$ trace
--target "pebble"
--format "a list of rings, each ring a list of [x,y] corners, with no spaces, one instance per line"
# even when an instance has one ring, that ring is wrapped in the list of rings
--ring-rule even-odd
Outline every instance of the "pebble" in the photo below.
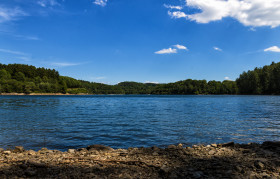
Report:
[[[3,153],[7,155],[11,154],[11,151],[4,151]]]
[[[178,148],[174,145],[170,145],[169,144],[168,149],[175,149]]]
[[[0,178],[78,178],[89,178],[93,177],[100,178],[117,178],[120,176],[127,178],[214,178],[279,178],[280,166],[279,168],[280,158],[278,143],[275,144],[277,147],[273,146],[274,143],[258,144],[240,144],[228,143],[226,144],[196,145],[192,148],[184,148],[179,146],[171,145],[164,149],[156,147],[146,148],[117,149],[115,150],[105,146],[97,145],[90,146],[86,149],[70,149],[66,152],[54,150],[42,149],[37,152],[31,150],[23,152],[18,152],[25,150],[20,147],[12,151],[8,150],[0,152]],[[266,147],[271,145],[271,148]]]
[[[21,146],[16,146],[14,150],[14,152],[19,153],[24,152],[24,148]]]
[[[28,176],[34,176],[38,173],[37,172],[36,170],[28,169],[25,171],[25,174]]]
[[[211,150],[211,152],[210,150],[208,154],[211,155],[213,155],[217,152],[213,150]]]
[[[199,171],[197,171],[193,173],[193,177],[196,178],[201,178],[203,176],[203,172]]]
[[[265,167],[263,163],[259,161],[255,161],[254,164],[256,168],[260,169],[264,169],[264,167]]]
[[[68,149],[68,153],[73,153],[71,154],[75,153],[75,149]]]
[[[216,148],[217,147],[219,146],[216,144],[211,144],[211,146]]]

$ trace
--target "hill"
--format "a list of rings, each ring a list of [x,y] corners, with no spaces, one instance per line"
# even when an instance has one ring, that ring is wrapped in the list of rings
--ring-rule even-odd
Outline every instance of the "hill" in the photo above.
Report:
[[[0,64],[0,93],[23,93],[27,94],[34,93],[52,93],[77,94],[81,93],[86,94],[157,94],[176,95],[199,94],[280,94],[280,63],[273,63],[271,65],[260,68],[255,68],[253,71],[243,72],[236,81],[232,81],[226,80],[222,82],[218,81],[194,80],[190,79],[164,84],[130,82],[124,82],[114,85],[110,85],[79,80],[69,77],[59,75],[59,72],[53,69],[39,68],[30,65],[18,64]]]

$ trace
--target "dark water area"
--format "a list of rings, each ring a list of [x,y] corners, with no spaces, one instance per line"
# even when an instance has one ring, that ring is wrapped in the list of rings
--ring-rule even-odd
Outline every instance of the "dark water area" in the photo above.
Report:
[[[99,96],[0,96],[0,147],[7,148],[21,145],[28,149],[38,150],[43,147],[54,149],[65,150],[69,148],[82,148],[88,145],[97,144],[107,145],[116,148],[141,147],[150,147],[155,145],[160,147],[164,147],[170,144],[175,144],[182,143],[187,145],[200,144],[220,143],[232,141],[242,143],[256,142],[258,143],[269,140],[280,140],[280,96],[163,96],[141,95],[124,95],[106,96],[101,95]]]

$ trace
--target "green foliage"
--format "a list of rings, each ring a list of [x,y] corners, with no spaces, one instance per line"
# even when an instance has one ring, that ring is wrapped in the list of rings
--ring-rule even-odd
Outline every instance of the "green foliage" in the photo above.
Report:
[[[0,77],[1,93],[27,93],[25,94],[34,93],[65,93],[67,87],[64,82],[61,81],[58,72],[54,70],[42,68],[37,68],[33,66],[18,64],[10,64],[6,65],[4,64],[0,64]]]
[[[240,94],[280,94],[280,63],[274,63],[274,61],[271,65],[262,67],[263,68],[256,68],[252,71],[243,72],[236,81],[239,89]]]
[[[87,94],[88,92],[88,90],[84,88],[71,88],[67,90],[67,93],[72,94]]]
[[[34,93],[58,93],[81,94],[79,93],[88,94],[153,94],[176,95],[186,95],[193,94],[191,95],[208,94],[280,94],[280,63],[273,63],[269,66],[265,66],[262,68],[255,68],[253,71],[243,72],[236,81],[232,81],[226,80],[222,82],[218,81],[195,80],[189,79],[180,81],[173,83],[161,84],[129,82],[122,82],[116,85],[110,85],[79,80],[70,77],[60,76],[58,72],[54,70],[42,68],[37,68],[33,66],[17,64],[7,64],[9,65],[0,64],[0,93],[27,93],[25,94]]]

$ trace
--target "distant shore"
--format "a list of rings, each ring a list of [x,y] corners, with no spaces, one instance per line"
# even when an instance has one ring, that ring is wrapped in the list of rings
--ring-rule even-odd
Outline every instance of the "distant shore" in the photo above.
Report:
[[[166,148],[160,148],[156,147],[144,148],[114,149],[106,146],[98,145],[92,145],[85,148],[77,149],[69,149],[65,152],[43,148],[37,152],[32,150],[24,150],[24,148],[19,146],[12,149],[0,149],[0,178],[98,178],[280,178],[280,142],[265,142],[261,144],[252,143],[248,144],[237,144],[230,142],[231,143],[204,145],[195,145],[192,147],[185,147],[181,144],[177,145],[171,145]]]
[[[51,95],[55,95],[53,96],[60,95],[92,95],[94,94],[82,93],[77,94],[73,94],[65,93],[67,94],[61,93],[32,93],[28,94],[24,93],[0,93],[0,97],[1,95],[4,96],[11,96],[15,95],[16,96],[24,96],[24,95],[28,96],[32,96],[39,95],[37,96],[41,95],[43,96],[46,95],[44,96]]]

